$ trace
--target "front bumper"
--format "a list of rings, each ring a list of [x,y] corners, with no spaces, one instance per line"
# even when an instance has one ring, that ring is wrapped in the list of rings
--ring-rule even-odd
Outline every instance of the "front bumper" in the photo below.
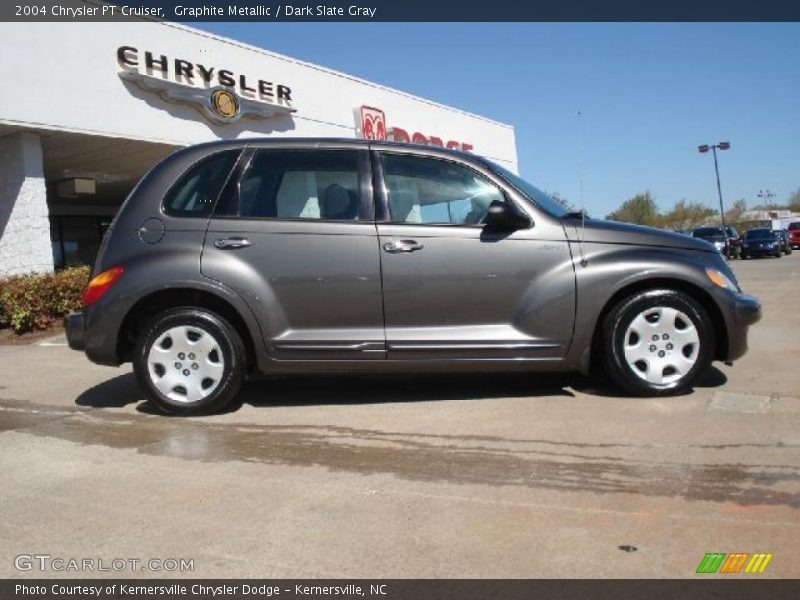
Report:
[[[749,247],[742,250],[749,256],[773,256],[778,248],[772,247]]]
[[[83,312],[78,311],[67,315],[64,319],[64,323],[68,344],[71,349],[82,351],[85,349],[85,325]]]
[[[731,313],[728,320],[728,355],[726,359],[729,363],[742,357],[748,349],[747,340],[749,327],[759,321],[762,315],[762,309],[759,300],[752,296],[744,294],[736,294]]]

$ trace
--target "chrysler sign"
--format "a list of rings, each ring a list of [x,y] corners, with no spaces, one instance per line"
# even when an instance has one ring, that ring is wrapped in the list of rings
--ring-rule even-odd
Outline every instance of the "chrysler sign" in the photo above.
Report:
[[[133,46],[120,46],[117,50],[117,61],[121,69],[118,76],[143,90],[154,93],[167,101],[194,106],[211,120],[220,123],[230,123],[244,116],[263,118],[289,114],[296,111],[292,106],[292,89],[288,86],[263,79],[255,78],[226,69],[141,50]]]

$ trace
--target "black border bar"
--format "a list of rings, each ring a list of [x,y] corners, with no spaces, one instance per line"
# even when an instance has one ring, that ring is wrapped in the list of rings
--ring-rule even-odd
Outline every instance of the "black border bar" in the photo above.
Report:
[[[258,22],[562,22],[727,22],[800,21],[800,3],[796,0],[489,0],[317,0],[311,2],[299,0],[110,0],[6,0],[0,4],[0,21],[93,21],[102,22],[150,19],[187,22],[222,21]],[[60,8],[84,8],[81,14],[68,11],[59,15]]]
[[[80,600],[84,599],[111,600],[269,600],[273,598],[287,600],[311,599],[318,600],[522,600],[541,598],[550,600],[571,599],[623,600],[627,599],[736,600],[779,600],[800,598],[800,580],[772,580],[719,575],[683,580],[423,580],[313,580],[261,579],[223,580],[147,579],[135,580],[113,579],[31,579],[0,580],[0,597],[4,600]],[[31,592],[34,587],[43,593]]]

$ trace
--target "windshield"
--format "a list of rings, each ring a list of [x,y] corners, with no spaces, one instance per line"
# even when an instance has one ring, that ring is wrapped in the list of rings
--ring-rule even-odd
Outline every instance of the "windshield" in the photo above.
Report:
[[[800,222],[792,222],[794,223],[790,223],[788,227],[789,230],[793,230],[800,229]]]
[[[504,168],[489,160],[484,161],[493,171],[504,179],[543,210],[549,214],[556,217],[564,217],[569,211],[566,207],[543,192],[528,182]]]
[[[717,228],[705,228],[703,229],[696,229],[693,234],[695,238],[696,237],[706,239],[722,239],[725,237],[723,234],[721,229]]]
[[[776,236],[771,230],[765,229],[754,229],[752,230],[748,230],[746,234],[746,239],[772,239]]]

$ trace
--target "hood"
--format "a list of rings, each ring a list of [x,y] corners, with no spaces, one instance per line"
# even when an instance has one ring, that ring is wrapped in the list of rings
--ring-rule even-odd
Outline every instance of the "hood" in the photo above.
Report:
[[[613,221],[589,219],[585,220],[584,226],[579,219],[565,219],[564,224],[568,238],[572,241],[580,240],[587,242],[664,247],[711,252],[716,252],[714,246],[710,243],[698,238],[650,227]]]

